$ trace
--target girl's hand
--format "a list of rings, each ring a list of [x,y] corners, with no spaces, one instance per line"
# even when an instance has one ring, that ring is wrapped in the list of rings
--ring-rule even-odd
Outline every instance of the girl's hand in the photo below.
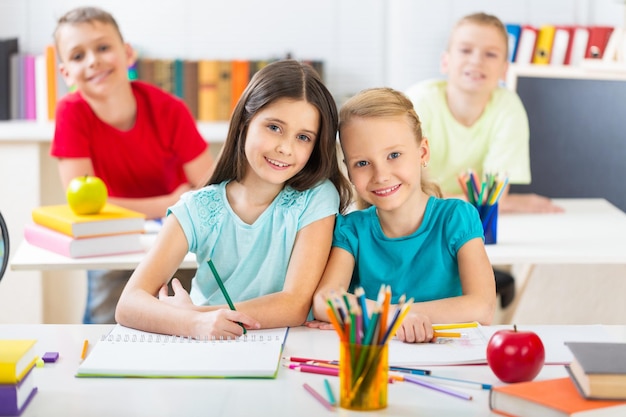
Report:
[[[418,313],[409,312],[402,323],[395,336],[400,340],[407,343],[420,343],[429,342],[433,339],[434,333],[431,322],[428,316]]]
[[[309,321],[305,322],[304,326],[311,328],[317,328],[321,330],[334,330],[334,328],[331,323],[315,320],[311,321]]]
[[[213,311],[200,313],[194,325],[196,330],[197,338],[207,338],[211,339],[228,338],[235,338],[243,335],[243,330],[242,325],[247,329],[259,329],[261,326],[258,321],[241,312],[228,309],[221,309]]]
[[[159,291],[158,297],[161,301],[169,304],[178,308],[191,309],[195,307],[189,295],[180,282],[177,278],[172,278],[172,288],[174,292],[174,296],[169,296],[168,291],[168,287],[165,283]]]

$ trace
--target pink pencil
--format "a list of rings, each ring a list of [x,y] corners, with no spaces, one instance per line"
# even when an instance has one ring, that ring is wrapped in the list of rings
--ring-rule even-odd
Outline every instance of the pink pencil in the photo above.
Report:
[[[333,376],[339,376],[339,369],[337,368],[324,367],[320,366],[301,364],[289,364],[289,368],[297,371],[318,374]]]
[[[322,396],[309,385],[306,383],[304,383],[303,386],[306,390],[326,408],[330,411],[334,411],[334,407]]]

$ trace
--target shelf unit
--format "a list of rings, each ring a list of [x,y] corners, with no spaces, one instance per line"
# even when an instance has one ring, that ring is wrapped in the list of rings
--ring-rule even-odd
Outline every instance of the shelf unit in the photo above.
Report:
[[[51,142],[54,132],[54,122],[42,122],[18,120],[0,121],[0,142],[7,141],[11,142],[20,141],[26,141],[47,143]],[[198,129],[207,142],[212,143],[221,143],[225,140],[228,129],[228,122],[198,122]]]

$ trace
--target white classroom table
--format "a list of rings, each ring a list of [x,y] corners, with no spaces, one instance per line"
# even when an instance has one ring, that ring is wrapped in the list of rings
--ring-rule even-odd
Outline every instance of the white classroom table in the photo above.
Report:
[[[49,350],[61,353],[58,362],[35,369],[35,384],[39,390],[22,415],[23,417],[40,416],[62,417],[85,416],[103,417],[118,416],[279,416],[300,417],[378,415],[436,417],[458,416],[473,417],[493,415],[488,408],[489,391],[457,387],[453,388],[474,395],[470,402],[411,384],[399,382],[390,385],[388,391],[388,408],[368,413],[339,409],[328,411],[303,389],[302,384],[306,382],[325,396],[323,380],[328,377],[338,397],[338,378],[297,372],[281,366],[276,379],[171,379],[149,378],[78,378],[74,376],[78,367],[84,339],[88,339],[91,347],[111,329],[111,325],[0,325],[0,338],[34,338],[38,340],[37,353],[41,355]],[[300,356],[318,358],[336,358],[338,354],[338,338],[334,332],[299,327],[290,329],[282,356]],[[503,385],[486,365],[429,367],[435,375],[478,381],[494,385]],[[546,379],[567,376],[563,365],[545,365],[536,379]],[[602,326],[613,341],[626,341],[626,326]],[[554,333],[571,326],[553,326]],[[576,333],[584,333],[584,326],[576,326]],[[547,352],[554,345],[546,345]]]
[[[626,264],[626,214],[604,199],[555,199],[554,203],[566,209],[564,213],[537,214],[513,214],[499,215],[497,244],[485,246],[492,265],[581,264]],[[134,269],[143,257],[143,253],[75,259],[68,258],[33,246],[22,240],[9,264],[12,270],[76,270],[99,269]],[[180,268],[196,268],[195,254],[187,254]],[[142,238],[147,249],[155,237],[155,234],[145,234]]]

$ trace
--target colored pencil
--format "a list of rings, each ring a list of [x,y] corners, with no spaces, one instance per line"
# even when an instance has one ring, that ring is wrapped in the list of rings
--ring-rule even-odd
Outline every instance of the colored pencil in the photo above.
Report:
[[[322,396],[309,385],[306,383],[304,383],[303,386],[307,392],[308,392],[319,402],[327,409],[330,411],[334,411],[334,407]]]
[[[331,368],[312,365],[300,364],[301,365],[290,364],[288,368],[296,371],[309,373],[332,376],[339,376],[339,368]]]
[[[221,291],[228,305],[231,310],[236,311],[235,307],[224,285],[222,280],[217,271],[211,258],[207,262]],[[243,335],[248,332],[241,322],[236,322],[241,326],[243,330]]]
[[[458,338],[462,337],[462,333],[458,332],[441,332],[435,331],[433,335],[434,338],[439,338],[437,337],[446,338]]]
[[[432,326],[434,330],[458,329],[461,328],[469,328],[478,327],[478,323],[476,322],[470,322],[466,323],[458,323],[442,324],[434,325]]]
[[[438,380],[443,384],[449,384],[461,386],[470,388],[488,390],[492,389],[492,385],[480,382],[473,381],[446,377],[435,375],[430,374],[425,376],[428,378],[434,378]]]
[[[330,404],[334,406],[336,405],[336,400],[331,386],[329,380],[325,378],[324,381],[324,383]]]
[[[298,357],[293,356],[289,357],[284,357],[284,359],[293,362],[297,362],[306,363],[310,362],[329,363],[338,363],[337,361],[331,360],[327,360],[310,358]]]
[[[427,388],[441,392],[445,394],[449,395],[466,400],[472,400],[473,397],[469,394],[451,389],[446,387],[441,386],[424,381],[419,378],[408,375],[402,375],[403,380]]]
[[[430,375],[432,371],[421,369],[404,367],[396,366],[389,366],[389,370],[403,373],[407,373],[417,375]]]
[[[83,346],[81,354],[81,360],[84,360],[86,357],[88,349],[89,342],[86,338],[83,343]]]

